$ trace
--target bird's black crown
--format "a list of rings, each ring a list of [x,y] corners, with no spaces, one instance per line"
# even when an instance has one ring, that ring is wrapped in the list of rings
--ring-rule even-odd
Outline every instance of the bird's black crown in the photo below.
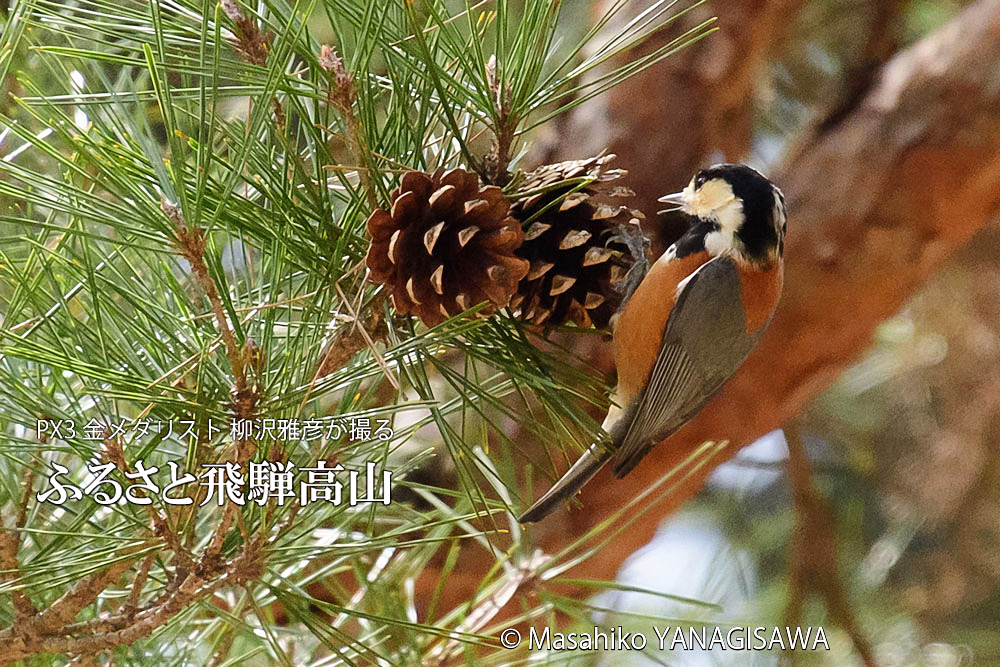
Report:
[[[780,190],[758,171],[741,164],[724,163],[701,170],[695,177],[695,187],[699,188],[707,181],[718,178],[730,184],[734,195],[742,201],[744,221],[735,235],[743,244],[745,253],[751,260],[766,261],[774,255],[783,252],[783,241],[785,221],[784,198]]]

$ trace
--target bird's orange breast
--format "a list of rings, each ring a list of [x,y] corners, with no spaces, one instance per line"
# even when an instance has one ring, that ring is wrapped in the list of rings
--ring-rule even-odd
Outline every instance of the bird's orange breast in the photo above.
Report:
[[[783,265],[780,258],[773,266],[765,270],[738,267],[741,283],[741,296],[744,307],[747,334],[754,333],[767,323],[779,300],[783,282]]]
[[[614,325],[613,346],[618,375],[616,400],[621,407],[627,405],[640,394],[647,381],[659,353],[666,324],[677,298],[677,286],[710,258],[708,252],[702,251],[681,258],[668,261],[657,261],[635,291]]]

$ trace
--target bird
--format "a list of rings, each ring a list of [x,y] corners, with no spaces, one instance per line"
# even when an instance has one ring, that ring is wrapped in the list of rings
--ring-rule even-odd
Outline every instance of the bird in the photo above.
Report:
[[[655,446],[688,422],[720,391],[727,380],[732,377],[761,338],[777,307],[783,284],[783,258],[786,217],[784,196],[780,189],[757,170],[742,164],[722,163],[698,171],[682,191],[658,199],[675,206],[689,221],[688,230],[653,263],[612,321],[612,346],[618,377],[609,411],[602,425],[602,436],[585,450],[578,460],[546,493],[518,518],[522,524],[541,520],[574,495],[610,460],[615,477],[622,479]]]

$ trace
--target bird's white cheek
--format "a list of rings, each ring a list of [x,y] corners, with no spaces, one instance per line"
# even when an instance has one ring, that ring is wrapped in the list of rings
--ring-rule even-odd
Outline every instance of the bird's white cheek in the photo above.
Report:
[[[740,200],[731,197],[726,203],[714,209],[713,215],[719,227],[705,236],[705,250],[712,256],[731,254],[737,249],[739,244],[735,235],[743,223],[744,218],[742,204]]]
[[[716,208],[715,215],[721,229],[731,235],[735,234],[743,223],[744,218],[742,204],[740,200],[736,199],[732,199],[723,206]]]
[[[726,254],[732,251],[734,247],[734,242],[732,234],[723,229],[711,232],[705,236],[704,242],[706,251],[712,256],[717,256]]]

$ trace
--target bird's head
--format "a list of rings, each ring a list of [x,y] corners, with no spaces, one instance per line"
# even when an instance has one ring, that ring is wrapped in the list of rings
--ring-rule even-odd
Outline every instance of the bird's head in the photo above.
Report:
[[[698,172],[683,191],[663,198],[659,200],[679,206],[681,211],[697,219],[692,229],[704,234],[704,246],[710,255],[726,255],[757,266],[772,264],[780,259],[783,249],[786,221],[784,198],[782,192],[758,171],[741,164],[717,164]]]

